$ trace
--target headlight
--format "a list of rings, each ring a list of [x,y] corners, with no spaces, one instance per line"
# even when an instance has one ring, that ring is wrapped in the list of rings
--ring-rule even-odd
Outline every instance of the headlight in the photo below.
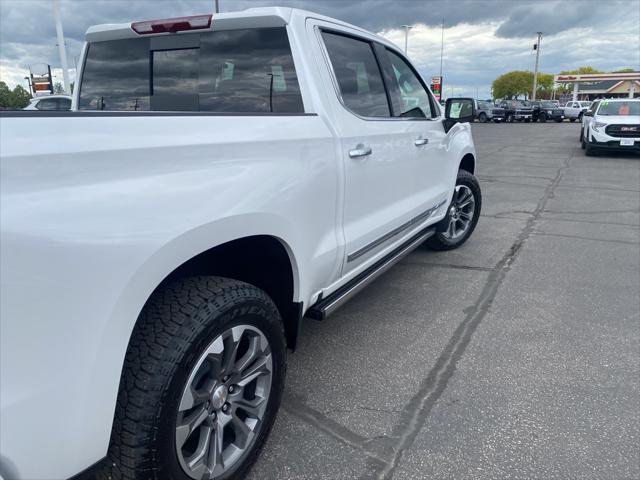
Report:
[[[608,125],[605,123],[595,121],[592,124],[593,131],[594,130],[598,132],[602,132],[601,131],[600,129],[602,129]]]

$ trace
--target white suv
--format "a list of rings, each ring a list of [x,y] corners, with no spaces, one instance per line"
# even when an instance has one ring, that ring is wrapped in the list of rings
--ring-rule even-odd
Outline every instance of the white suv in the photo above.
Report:
[[[593,103],[588,111],[584,112],[580,136],[580,140],[586,155],[592,155],[596,149],[602,149],[624,151],[640,152],[640,99],[623,98],[625,99],[610,99],[598,100]]]

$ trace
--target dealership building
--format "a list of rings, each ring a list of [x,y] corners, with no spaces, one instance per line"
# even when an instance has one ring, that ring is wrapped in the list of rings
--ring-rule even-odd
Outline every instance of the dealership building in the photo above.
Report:
[[[640,97],[640,72],[633,72],[629,73],[613,73],[591,74],[559,75],[554,76],[555,83],[573,84],[572,100],[593,100],[597,98],[636,98]]]

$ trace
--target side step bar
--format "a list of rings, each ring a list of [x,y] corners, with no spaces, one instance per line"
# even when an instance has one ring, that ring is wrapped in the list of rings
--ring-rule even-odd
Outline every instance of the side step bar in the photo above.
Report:
[[[405,256],[410,253],[427,239],[435,234],[435,228],[430,226],[390,253],[346,284],[325,298],[322,298],[312,306],[307,311],[305,316],[317,320],[323,320],[333,313],[341,306],[371,282],[385,272]]]

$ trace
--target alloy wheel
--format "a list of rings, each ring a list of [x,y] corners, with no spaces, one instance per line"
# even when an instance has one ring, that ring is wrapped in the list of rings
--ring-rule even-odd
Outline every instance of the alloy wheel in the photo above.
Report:
[[[175,433],[175,446],[180,465],[186,474],[193,479],[213,479],[218,478],[236,466],[253,445],[260,427],[264,420],[273,378],[273,361],[269,343],[265,335],[258,328],[248,325],[239,325],[230,328],[218,335],[202,354],[191,371],[181,397],[177,415]]]
[[[465,235],[471,225],[475,210],[475,198],[470,188],[465,185],[456,185],[453,197],[452,202],[449,208],[449,222],[446,231],[441,234],[449,240],[455,240]]]

